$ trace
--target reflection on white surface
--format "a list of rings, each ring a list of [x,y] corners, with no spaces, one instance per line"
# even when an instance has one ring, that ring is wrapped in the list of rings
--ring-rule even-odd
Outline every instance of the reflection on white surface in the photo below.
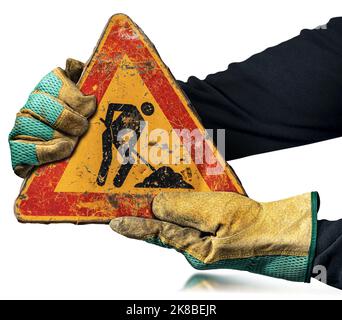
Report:
[[[220,275],[204,273],[197,273],[192,275],[186,282],[183,288],[182,292],[203,293],[225,293],[229,295],[233,293],[260,294],[260,298],[271,293],[274,294],[274,298],[280,297],[284,295],[293,294],[292,298],[302,298],[303,295],[310,295],[319,298],[326,294],[331,295],[340,293],[342,297],[342,291],[333,288],[314,280],[309,284],[296,283],[288,281],[261,276],[255,276],[247,273],[235,272],[235,270],[232,274],[226,275]]]
[[[225,276],[205,274],[193,274],[187,281],[184,286],[184,290],[195,291],[232,291],[236,290],[240,291],[246,288],[249,292],[251,289],[251,285],[232,276]]]

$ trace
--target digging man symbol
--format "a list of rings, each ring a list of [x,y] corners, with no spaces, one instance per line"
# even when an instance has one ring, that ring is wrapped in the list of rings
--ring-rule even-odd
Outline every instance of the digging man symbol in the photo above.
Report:
[[[102,149],[103,157],[97,179],[97,183],[100,187],[105,185],[110,167],[113,159],[113,154],[112,145],[114,145],[122,159],[120,167],[115,175],[113,183],[115,187],[120,188],[123,184],[133,166],[136,162],[134,156],[138,157],[153,173],[142,182],[135,185],[138,188],[174,188],[193,189],[193,186],[184,180],[181,174],[177,173],[169,166],[163,166],[158,169],[154,168],[151,164],[136,151],[135,147],[147,123],[144,119],[142,114],[150,117],[154,112],[154,107],[151,103],[145,102],[141,106],[141,113],[136,106],[129,104],[109,104],[105,120],[101,119],[106,128],[102,135]],[[120,114],[115,118],[115,112]]]
[[[109,169],[113,158],[112,146],[113,144],[124,160],[123,161],[114,179],[113,183],[115,187],[121,187],[126,179],[135,161],[133,156],[133,152],[137,156],[147,165],[153,169],[146,160],[142,159],[140,155],[134,150],[134,148],[146,124],[142,115],[136,106],[129,104],[118,104],[112,103],[109,104],[105,120],[101,119],[106,128],[102,135],[103,158],[97,179],[97,184],[101,186],[105,185]],[[154,113],[154,106],[150,103],[146,102],[141,105],[141,110],[144,115],[149,116]],[[118,117],[114,119],[115,112],[119,113]],[[123,139],[128,136],[130,138]]]

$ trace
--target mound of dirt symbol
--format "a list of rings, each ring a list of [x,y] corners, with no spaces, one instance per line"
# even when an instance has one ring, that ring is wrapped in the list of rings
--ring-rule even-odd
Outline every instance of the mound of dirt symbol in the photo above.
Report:
[[[135,187],[140,188],[176,188],[193,189],[193,186],[185,181],[184,180],[181,174],[175,172],[171,167],[163,166],[157,170],[152,173],[149,177],[145,178],[143,182],[136,184]]]

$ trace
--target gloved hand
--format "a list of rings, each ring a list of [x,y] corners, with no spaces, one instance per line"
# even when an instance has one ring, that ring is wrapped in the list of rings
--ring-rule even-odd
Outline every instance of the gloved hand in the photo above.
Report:
[[[12,162],[12,166],[16,174],[22,177],[26,177],[29,171],[35,166],[64,159],[71,155],[80,136],[86,132],[88,127],[88,122],[87,118],[93,114],[96,108],[96,100],[94,96],[84,96],[77,87],[75,83],[77,82],[82,72],[84,66],[81,62],[68,58],[65,71],[60,68],[56,68],[42,79],[30,95],[27,102],[17,115],[14,127],[9,136],[9,141],[11,152]]]
[[[201,192],[161,193],[155,197],[152,207],[156,219],[149,219],[134,217],[119,217],[111,221],[111,229],[127,237],[142,240],[168,248],[172,248],[182,253],[191,265],[197,269],[205,269],[228,268],[248,271],[256,273],[294,281],[310,281],[311,267],[316,244],[316,216],[318,208],[318,194],[315,192],[279,201],[267,203],[259,203],[239,194],[226,192],[213,192],[209,193]]]

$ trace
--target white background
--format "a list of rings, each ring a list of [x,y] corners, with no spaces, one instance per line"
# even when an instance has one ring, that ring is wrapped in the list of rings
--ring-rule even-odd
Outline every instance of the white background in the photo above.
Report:
[[[310,284],[298,284],[230,270],[222,270],[200,273],[190,267],[182,256],[175,252],[137,241],[127,239],[113,233],[107,225],[76,226],[72,225],[31,225],[18,223],[13,214],[13,203],[19,191],[21,180],[12,173],[7,137],[15,118],[15,113],[25,102],[28,95],[40,78],[56,66],[63,66],[66,58],[74,57],[84,61],[88,58],[109,17],[115,13],[124,12],[135,20],[155,44],[164,60],[178,79],[186,80],[191,74],[202,78],[207,74],[226,69],[229,62],[241,61],[262,50],[297,35],[302,28],[312,28],[325,23],[332,17],[342,15],[342,4],[340,0],[321,1],[311,0],[291,1],[253,0],[227,1],[218,0],[156,1],[143,0],[79,1],[16,1],[0,1],[1,60],[0,88],[1,98],[0,137],[0,166],[1,170],[0,191],[0,298],[172,298],[232,299],[239,298],[342,298],[342,292],[314,281]],[[341,192],[342,170],[342,139],[335,139],[330,141],[303,147],[251,157],[231,162],[242,181],[251,198],[262,201],[274,200],[318,189],[322,201],[319,217],[330,219],[342,218]],[[186,289],[185,283],[194,276],[202,277],[205,290]]]

